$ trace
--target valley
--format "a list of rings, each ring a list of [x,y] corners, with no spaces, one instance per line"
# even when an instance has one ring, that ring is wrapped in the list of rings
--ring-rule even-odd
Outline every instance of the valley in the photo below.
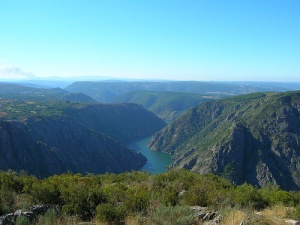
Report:
[[[183,168],[200,173],[214,173],[226,177],[236,184],[241,184],[246,181],[254,185],[265,186],[269,183],[288,189],[297,189],[299,185],[297,172],[299,152],[294,144],[298,139],[297,127],[289,128],[292,124],[298,124],[297,120],[289,123],[290,113],[297,113],[298,92],[279,93],[275,92],[257,92],[257,90],[284,90],[296,88],[296,84],[260,83],[220,83],[190,82],[75,82],[64,90],[59,88],[35,88],[28,85],[1,83],[0,115],[3,140],[2,151],[4,155],[1,168],[6,169],[26,170],[38,176],[46,176],[70,170],[74,172],[93,173],[114,172],[119,173],[127,170],[136,169],[146,170],[155,173],[164,172],[166,168]],[[119,163],[114,163],[120,153],[118,149],[124,149],[124,165],[118,168]],[[12,163],[10,159],[9,151],[20,156],[21,161]],[[96,164],[90,165],[89,161],[100,152],[102,151]],[[25,141],[29,147],[24,156],[21,149]],[[44,157],[54,159],[49,168]],[[16,134],[23,138],[20,143],[12,134]],[[79,155],[83,156],[81,164],[76,162]],[[104,103],[99,101],[98,95],[104,97]],[[244,157],[253,159],[245,164]],[[37,149],[38,157],[30,149]],[[293,99],[292,103],[281,99]],[[274,165],[282,171],[276,172]],[[271,158],[263,155],[274,154]],[[85,156],[88,149],[89,156]],[[289,150],[280,150],[285,147]],[[147,144],[154,152],[149,150]],[[111,155],[111,150],[115,155]]]

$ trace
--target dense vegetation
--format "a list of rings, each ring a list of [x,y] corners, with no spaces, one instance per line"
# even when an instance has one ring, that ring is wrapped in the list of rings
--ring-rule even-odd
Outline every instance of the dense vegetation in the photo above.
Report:
[[[172,123],[154,135],[149,145],[152,149],[169,153],[175,156],[173,167],[183,168],[202,173],[226,174],[235,184],[241,184],[246,181],[254,185],[265,186],[269,183],[280,185],[284,189],[297,191],[300,187],[300,158],[299,145],[300,133],[300,91],[283,93],[255,93],[224,99],[206,102],[190,110]]]
[[[36,204],[51,204],[55,210],[54,217],[62,222],[62,218],[73,218],[73,220],[106,222],[113,224],[162,224],[162,221],[169,220],[170,224],[184,224],[174,221],[181,217],[188,216],[190,222],[185,224],[191,224],[193,212],[186,206],[207,206],[213,210],[217,210],[225,214],[227,209],[244,210],[262,210],[269,207],[278,206],[296,207],[288,216],[296,219],[300,217],[300,192],[289,192],[281,190],[277,187],[270,186],[259,189],[248,184],[244,184],[240,186],[233,186],[228,180],[211,174],[201,175],[183,170],[178,171],[170,171],[163,174],[152,175],[142,172],[129,172],[118,175],[114,174],[90,175],[83,176],[79,174],[65,174],[52,176],[45,179],[38,179],[23,172],[19,174],[11,171],[5,172],[0,172],[0,215],[22,209],[26,210],[30,206]],[[177,218],[169,218],[171,213],[177,213]]]

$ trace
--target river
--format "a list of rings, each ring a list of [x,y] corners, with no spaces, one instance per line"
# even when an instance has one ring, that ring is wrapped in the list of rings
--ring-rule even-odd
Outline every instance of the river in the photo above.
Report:
[[[170,165],[173,161],[173,160],[169,154],[153,151],[147,147],[147,144],[151,138],[152,137],[149,137],[135,141],[132,142],[128,144],[129,147],[141,153],[147,158],[146,164],[139,170],[144,171],[149,171],[153,174],[155,174],[162,173],[166,171],[166,167]]]

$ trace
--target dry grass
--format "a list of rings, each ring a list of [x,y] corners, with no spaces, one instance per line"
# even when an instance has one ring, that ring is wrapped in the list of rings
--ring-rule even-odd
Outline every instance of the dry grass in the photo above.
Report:
[[[140,219],[136,217],[127,217],[125,221],[125,224],[128,225],[137,225],[141,224]]]
[[[80,218],[77,216],[58,215],[57,210],[53,208],[52,208],[48,210],[45,215],[41,215],[37,217],[37,219],[31,224],[34,225],[72,225],[77,224],[80,222]]]
[[[285,219],[289,218],[294,219],[292,215],[294,215],[291,213],[295,213],[295,209],[291,208],[288,208],[282,205],[276,205],[274,206],[266,209],[261,212],[257,213],[254,213],[254,211],[250,209],[238,209],[230,208],[224,209],[222,213],[221,213],[223,216],[220,225],[238,225],[242,222],[245,222],[242,224],[255,225],[286,225]]]
[[[124,224],[127,225],[135,225],[148,224],[147,221],[144,220],[141,216],[137,215],[138,216],[130,216],[126,217],[125,222]],[[87,225],[110,225],[110,223],[98,221],[95,218],[94,220],[90,222],[90,224],[87,223]],[[74,225],[73,223],[72,225]]]
[[[248,216],[246,213],[240,210],[233,210],[228,213],[228,214],[224,216],[220,224],[223,225],[239,225],[241,222],[246,220]]]
[[[282,225],[286,224],[284,220],[287,216],[287,211],[286,207],[285,207],[281,205],[276,205],[274,206],[266,209],[262,211],[262,216],[264,221],[271,225]]]
[[[60,217],[52,220],[48,220],[43,218],[39,218],[39,220],[34,224],[37,225],[47,225],[45,224],[54,225],[71,225],[78,224],[80,221],[78,217],[74,217],[68,216],[70,217]]]

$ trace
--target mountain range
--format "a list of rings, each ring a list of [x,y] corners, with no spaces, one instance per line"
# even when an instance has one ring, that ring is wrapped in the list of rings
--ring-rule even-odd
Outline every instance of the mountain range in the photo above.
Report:
[[[99,102],[113,103],[118,102],[128,102],[140,104],[145,108],[149,110],[167,122],[171,122],[185,111],[211,99],[217,99],[229,97],[236,95],[244,94],[262,91],[266,92],[275,91],[287,91],[300,89],[300,83],[287,83],[265,82],[209,82],[187,81],[97,81],[77,81],[66,87],[65,90],[72,93],[83,93],[89,96]]]
[[[65,90],[72,93],[83,93],[100,102],[114,102],[116,98],[126,93],[133,91],[164,91],[188,93],[196,93],[204,95],[212,95],[220,97],[223,97],[235,95],[244,94],[261,91],[283,91],[294,90],[296,87],[300,87],[300,82],[295,85],[281,83],[277,84],[269,83],[247,83],[211,82],[185,81],[167,81],[163,82],[153,81],[136,81],[128,82],[114,81],[107,82],[109,81],[77,81],[66,87]]]

